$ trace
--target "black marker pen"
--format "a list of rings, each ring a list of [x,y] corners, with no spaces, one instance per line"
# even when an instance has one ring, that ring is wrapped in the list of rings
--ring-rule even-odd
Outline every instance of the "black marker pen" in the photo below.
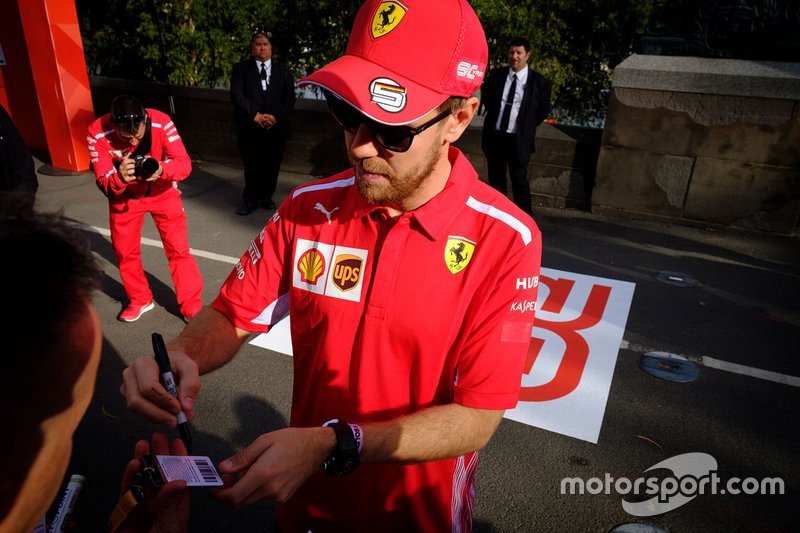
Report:
[[[175,380],[171,370],[168,354],[165,344],[162,337],[159,333],[152,333],[152,343],[156,361],[158,365],[162,383],[169,393],[178,399],[178,392]],[[191,454],[191,437],[188,422],[182,410],[177,416],[177,425],[181,438],[187,449]]]

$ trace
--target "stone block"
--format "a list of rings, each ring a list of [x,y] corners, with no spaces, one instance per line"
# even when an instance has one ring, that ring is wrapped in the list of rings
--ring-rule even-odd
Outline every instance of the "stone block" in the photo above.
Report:
[[[691,175],[692,163],[691,158],[612,146],[605,146],[601,148],[597,169],[596,181],[591,200],[592,207],[610,208],[649,213],[657,215],[679,217],[683,215],[683,202]]]
[[[645,109],[655,109],[688,114],[691,120],[705,126],[715,126],[742,122],[767,125],[779,125],[791,120],[795,104],[792,100],[709,94],[703,94],[675,91],[662,91],[617,87],[612,90],[618,101],[626,106]]]
[[[751,163],[709,158],[697,158],[686,202],[686,216],[695,219],[765,231],[789,234],[793,232],[800,219],[800,180],[796,168],[778,167]]]
[[[774,166],[800,167],[800,119],[788,118],[784,123],[777,125],[770,125],[742,122],[699,129],[695,130],[691,140],[690,152],[699,157],[705,157],[743,162],[758,162],[762,164]]]
[[[589,198],[590,190],[586,190],[587,176],[575,169],[557,168],[561,171],[556,176],[540,176],[530,180],[533,203],[537,205],[545,205],[551,207],[587,208],[589,204]],[[550,166],[551,170],[555,168]]]
[[[698,127],[690,118],[687,113],[666,112],[661,108],[637,107],[625,104],[617,96],[616,91],[612,90],[602,141],[603,146],[610,145],[678,155],[690,155],[693,130]]]
[[[618,87],[628,87],[666,91],[742,96],[796,100],[800,99],[800,63],[676,56],[640,55],[634,54],[627,58],[614,69],[613,86]]]

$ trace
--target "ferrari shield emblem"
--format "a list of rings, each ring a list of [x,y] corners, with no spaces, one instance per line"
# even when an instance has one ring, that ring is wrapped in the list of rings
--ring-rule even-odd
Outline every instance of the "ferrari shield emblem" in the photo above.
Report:
[[[371,30],[373,38],[378,38],[387,34],[396,28],[407,12],[407,8],[398,2],[392,1],[384,1],[379,6],[373,17]]]
[[[474,253],[475,247],[475,243],[462,237],[454,236],[450,236],[445,247],[445,263],[452,274],[456,274],[464,270],[470,262]]]

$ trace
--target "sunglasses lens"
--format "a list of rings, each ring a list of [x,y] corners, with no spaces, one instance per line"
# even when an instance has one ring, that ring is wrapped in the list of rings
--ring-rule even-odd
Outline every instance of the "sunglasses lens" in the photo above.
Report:
[[[412,137],[404,126],[387,126],[375,123],[371,125],[370,130],[375,140],[385,148],[392,151],[398,152],[402,152],[406,151],[410,148]]]
[[[344,101],[326,91],[324,94],[333,118],[342,128],[351,133],[355,133],[362,123],[366,123],[372,136],[378,144],[389,151],[404,152],[410,148],[412,137],[407,128],[403,126],[388,126],[370,120]]]
[[[144,115],[123,115],[119,116],[112,116],[112,121],[119,130],[128,133],[135,133],[146,118]]]
[[[344,129],[351,133],[355,133],[362,121],[362,116],[349,105],[340,99],[326,92],[325,95],[331,114],[336,122]]]

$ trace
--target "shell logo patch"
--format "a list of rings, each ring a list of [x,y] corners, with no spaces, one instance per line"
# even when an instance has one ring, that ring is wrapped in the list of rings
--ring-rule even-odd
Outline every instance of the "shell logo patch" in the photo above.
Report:
[[[465,269],[470,262],[473,256],[475,248],[475,243],[463,237],[455,236],[449,236],[445,247],[444,256],[446,265],[452,274],[457,274]]]
[[[348,254],[342,254],[336,258],[333,273],[332,282],[342,291],[347,291],[353,289],[358,283],[360,279],[363,263],[359,256]]]
[[[407,8],[398,2],[392,1],[383,1],[378,7],[372,19],[371,31],[373,38],[379,38],[389,33],[397,27],[407,12]]]
[[[368,254],[367,250],[336,245],[298,238],[294,253],[294,263],[295,267],[292,280],[292,287],[313,293],[339,299],[353,301],[361,301],[361,294],[364,283],[364,272]]]
[[[305,283],[309,283],[315,286],[320,276],[325,270],[325,260],[321,253],[315,248],[313,248],[306,251],[300,258],[298,262],[297,267],[301,275],[301,280]]]

